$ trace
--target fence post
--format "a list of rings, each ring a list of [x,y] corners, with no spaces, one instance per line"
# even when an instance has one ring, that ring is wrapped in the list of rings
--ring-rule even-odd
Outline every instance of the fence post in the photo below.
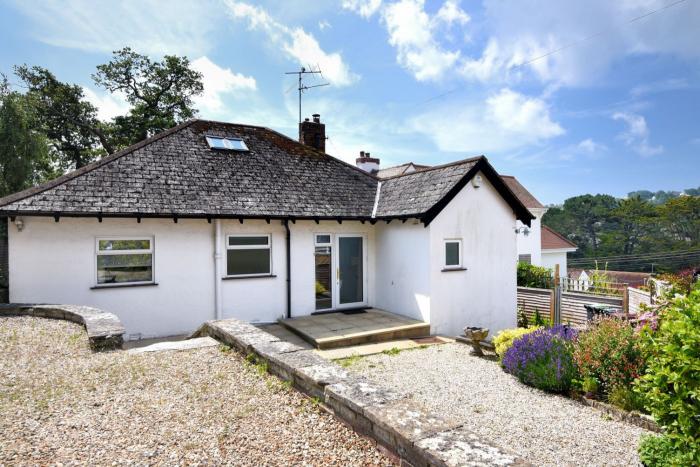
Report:
[[[624,289],[623,293],[622,302],[622,309],[626,318],[629,318],[629,286],[627,285]]]
[[[554,279],[553,302],[553,318],[552,323],[556,325],[561,323],[561,294],[562,286],[561,288],[560,268],[559,264],[555,264],[554,273]]]

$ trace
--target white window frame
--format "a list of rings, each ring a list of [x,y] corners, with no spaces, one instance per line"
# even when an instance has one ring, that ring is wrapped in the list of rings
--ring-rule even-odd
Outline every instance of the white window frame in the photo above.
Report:
[[[226,250],[236,250],[257,249],[255,250],[265,249],[269,249],[269,272],[265,273],[243,274],[228,274],[228,252],[226,256],[226,273],[225,277],[233,278],[252,277],[267,277],[273,275],[273,265],[272,242],[272,235],[268,233],[267,234],[259,233],[248,233],[244,234],[228,234],[225,236]],[[246,237],[266,237],[268,241],[267,246],[263,245],[237,245],[231,246],[229,243],[229,238],[244,238]]]
[[[443,240],[442,261],[443,265],[443,269],[447,270],[454,269],[463,269],[463,244],[461,238],[448,238]],[[457,265],[447,265],[447,243],[457,243],[459,252],[459,261]]]
[[[332,246],[334,237],[333,234],[329,233],[314,233],[314,246]],[[323,235],[327,235],[329,238],[329,242],[325,243],[318,242],[317,237]]]
[[[131,285],[155,284],[156,271],[155,266],[155,247],[154,236],[101,236],[95,238],[95,244],[94,277],[96,287],[115,287]],[[111,283],[100,283],[98,276],[99,272],[98,261],[99,256],[116,255],[123,255],[127,254],[151,254],[151,266],[152,276],[150,281],[138,281]],[[133,250],[100,250],[98,242],[106,240],[125,240],[129,241],[148,240],[150,247],[148,250],[143,249]]]

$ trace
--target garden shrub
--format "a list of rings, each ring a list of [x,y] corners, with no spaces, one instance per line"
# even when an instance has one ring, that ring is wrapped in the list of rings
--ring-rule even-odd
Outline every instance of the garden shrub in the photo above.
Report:
[[[514,339],[542,328],[535,326],[526,328],[522,328],[506,329],[499,332],[493,339],[496,354],[502,359],[508,349],[512,346]]]
[[[644,404],[643,398],[628,386],[622,386],[618,385],[611,388],[607,396],[607,400],[609,403],[628,411],[637,411],[641,412],[644,411]]]
[[[579,334],[574,345],[574,359],[582,378],[595,378],[600,384],[599,391],[607,396],[614,387],[627,387],[642,373],[644,366],[644,360],[641,348],[641,339],[627,322],[614,318],[603,318],[597,321],[592,328]]]
[[[641,438],[638,450],[640,460],[645,466],[654,467],[697,465],[692,463],[689,457],[682,452],[677,452],[667,435],[656,436],[652,435],[646,435]]]
[[[647,456],[649,465],[661,465],[662,456],[671,460],[670,465],[700,465],[700,284],[696,284],[691,294],[674,298],[662,312],[658,332],[646,334],[643,343],[645,351],[649,356],[646,373],[635,383],[635,391],[644,398],[645,407],[665,430],[663,437],[652,441],[646,440],[640,447],[640,455]]]
[[[517,326],[520,328],[527,328],[529,325],[529,320],[527,315],[522,307],[518,307],[517,310]]]
[[[543,288],[551,288],[553,283],[552,272],[550,269],[533,265],[527,263],[519,262],[517,266],[517,285],[522,287]]]
[[[506,352],[502,361],[505,371],[517,377],[523,383],[541,389],[554,392],[563,392],[570,389],[573,380],[577,375],[572,353],[572,346],[571,341],[576,335],[576,331],[561,325],[552,328],[540,329],[515,339],[512,345]]]

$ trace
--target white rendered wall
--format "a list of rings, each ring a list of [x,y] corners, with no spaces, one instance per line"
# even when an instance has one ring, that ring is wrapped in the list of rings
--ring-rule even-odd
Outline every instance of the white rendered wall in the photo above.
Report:
[[[404,223],[394,221],[387,225],[383,222],[376,223],[376,306],[388,311],[428,322],[430,321],[430,263],[429,230],[421,223],[415,224],[412,219]]]
[[[542,266],[554,270],[557,263],[560,267],[560,277],[567,277],[567,252],[559,250],[543,250],[542,255]]]
[[[517,233],[517,250],[516,261],[518,255],[527,254],[531,254],[531,264],[541,266],[542,262],[541,237],[541,218],[548,209],[527,208],[536,218],[531,221],[531,226],[526,228],[528,228],[530,233],[526,236],[522,233]],[[516,227],[519,228],[526,227],[519,219],[516,223]]]
[[[431,283],[431,302],[430,311],[432,332],[452,336],[461,334],[464,326],[478,326],[490,328],[490,339],[500,330],[516,326],[516,266],[517,240],[514,232],[515,216],[511,208],[483,176],[481,187],[475,189],[470,182],[460,192],[429,225],[431,257],[430,271]],[[463,271],[442,272],[444,253],[443,239],[461,238],[463,247]]]
[[[367,276],[365,292],[368,306],[374,306],[375,300],[375,243],[374,226],[368,223],[363,224],[358,221],[343,221],[342,225],[335,221],[320,221],[318,225],[313,221],[298,221],[294,224],[290,223],[291,237],[292,317],[308,315],[316,311],[315,306],[315,275],[314,244],[315,234],[362,234],[366,236],[364,256]],[[280,272],[282,278],[284,273]]]
[[[128,335],[141,333],[141,337],[165,336],[187,333],[214,316],[213,249],[212,226],[203,220],[181,220],[176,224],[171,220],[143,219],[140,224],[134,219],[103,219],[102,224],[96,219],[61,218],[57,224],[52,218],[34,217],[23,217],[25,228],[19,233],[13,224],[8,225],[9,240],[10,296],[11,302],[76,304],[93,306],[117,314],[126,328]],[[96,283],[95,236],[139,236],[154,237],[154,277],[158,285],[152,286],[91,289]]]
[[[271,267],[272,277],[256,277],[229,279],[221,279],[223,318],[235,318],[250,322],[273,322],[280,318],[284,318],[286,310],[286,235],[284,227],[279,220],[271,220],[270,225],[263,220],[245,220],[242,224],[237,220],[221,220],[223,262],[222,267],[223,276],[226,276],[226,254],[227,236],[233,234],[245,234],[256,235],[269,234],[271,241]],[[213,277],[213,271],[206,277]]]

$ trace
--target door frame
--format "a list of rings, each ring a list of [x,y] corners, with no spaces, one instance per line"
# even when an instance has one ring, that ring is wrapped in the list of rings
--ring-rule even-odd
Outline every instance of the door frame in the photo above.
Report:
[[[363,233],[338,233],[334,235],[333,242],[335,254],[332,258],[335,273],[333,305],[334,309],[339,310],[353,308],[363,307],[367,306],[368,301],[367,286],[368,288],[367,265],[367,236]],[[362,283],[363,291],[362,301],[342,304],[340,302],[340,279],[339,274],[340,238],[360,238],[362,249]]]

